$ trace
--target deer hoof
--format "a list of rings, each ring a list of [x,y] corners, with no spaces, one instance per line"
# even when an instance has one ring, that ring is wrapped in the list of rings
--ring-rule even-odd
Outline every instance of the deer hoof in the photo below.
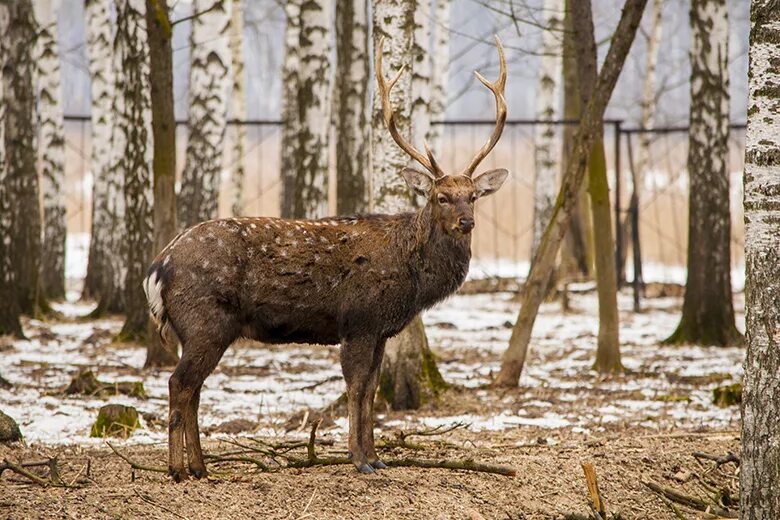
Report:
[[[365,474],[372,474],[376,472],[375,468],[370,465],[366,463],[362,463],[360,464],[356,464],[356,467],[359,472]]]
[[[386,469],[387,465],[382,462],[383,461],[377,459],[376,461],[370,462],[370,465],[376,470]]]
[[[178,468],[169,467],[168,473],[174,482],[181,482],[187,479],[187,475],[183,468],[176,469]]]

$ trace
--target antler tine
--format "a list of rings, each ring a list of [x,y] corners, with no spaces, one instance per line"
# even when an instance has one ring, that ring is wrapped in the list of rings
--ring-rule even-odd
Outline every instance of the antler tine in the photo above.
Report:
[[[437,162],[427,142],[428,141],[424,141],[424,145],[428,158],[433,169],[433,173],[435,177],[439,178],[445,176],[443,171]]]
[[[479,164],[490,152],[495,146],[501,137],[507,116],[507,106],[504,96],[507,74],[506,60],[502,44],[497,34],[495,38],[499,56],[500,69],[498,79],[492,83],[482,76],[479,72],[475,71],[476,78],[493,93],[496,99],[496,126],[490,138],[482,148],[477,153],[468,166],[463,170],[462,174],[471,177]]]
[[[390,92],[405,70],[405,66],[401,68],[389,84],[385,80],[382,69],[382,65],[384,41],[384,37],[380,37],[375,60],[375,71],[382,105],[383,119],[391,135],[400,148],[419,163],[435,177],[438,177],[437,170],[438,168],[421,153],[402,137],[396,126],[394,116],[393,109],[389,98]]]

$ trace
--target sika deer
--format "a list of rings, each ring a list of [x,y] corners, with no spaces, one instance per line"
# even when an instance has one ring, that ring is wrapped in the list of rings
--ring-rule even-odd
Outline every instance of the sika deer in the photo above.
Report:
[[[373,434],[373,402],[386,340],[400,332],[417,314],[453,293],[465,279],[470,259],[470,233],[474,226],[474,201],[499,189],[509,173],[504,169],[491,170],[472,179],[473,172],[500,139],[506,117],[505,99],[506,65],[502,44],[497,40],[500,63],[499,79],[492,84],[477,73],[478,78],[496,97],[497,121],[492,136],[461,174],[445,175],[426,144],[427,158],[399,135],[388,95],[404,69],[388,84],[382,74],[382,41],[376,55],[376,69],[385,123],[398,145],[428,171],[405,169],[400,173],[412,189],[426,197],[428,203],[416,213],[328,218],[317,220],[290,220],[262,217],[221,219],[200,223],[182,232],[154,259],[144,284],[150,310],[164,342],[172,329],[182,344],[182,356],[169,381],[169,473],[176,482],[186,477],[183,455],[185,439],[190,473],[197,478],[207,475],[199,440],[198,409],[202,384],[232,342],[241,336],[269,343],[305,342],[323,344],[341,344],[340,359],[347,386],[349,421],[349,452],[359,472],[370,473],[385,467],[375,452]]]

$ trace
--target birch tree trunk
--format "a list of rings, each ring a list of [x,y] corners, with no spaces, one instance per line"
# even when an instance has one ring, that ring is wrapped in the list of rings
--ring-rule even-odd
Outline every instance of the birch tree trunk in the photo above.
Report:
[[[610,46],[589,101],[577,128],[573,141],[574,146],[563,176],[560,191],[548,226],[542,238],[523,291],[521,310],[512,332],[509,345],[503,356],[501,370],[495,382],[498,386],[517,386],[522,372],[535,319],[544,296],[557,253],[568,227],[584,178],[592,148],[599,134],[599,130],[603,124],[603,115],[635,36],[647,0],[627,0],[624,5],[620,20],[611,40]],[[577,47],[577,60],[584,59],[582,55],[587,50]]]
[[[124,136],[124,145],[118,166],[124,174],[125,225],[127,264],[124,288],[124,299],[126,320],[120,333],[121,340],[143,340],[146,336],[148,321],[148,306],[141,286],[151,259],[153,232],[152,191],[152,144],[150,131],[151,123],[148,43],[146,31],[145,0],[117,0],[117,31],[115,46],[122,73],[117,75],[117,95],[122,98],[122,110],[118,115],[120,129]]]
[[[775,0],[752,0],[749,60],[749,93],[744,180],[746,279],[745,303],[747,351],[742,399],[742,453],[740,469],[740,518],[747,520],[768,520],[780,518],[780,465],[780,389],[777,378],[780,371],[780,309],[777,304],[780,287],[780,115],[777,108],[780,101],[780,68],[780,11]]]
[[[233,81],[231,98],[231,113],[234,120],[242,121],[246,120],[246,102],[244,69],[243,38],[244,16],[243,0],[232,0],[232,9],[230,25],[231,72]],[[244,215],[243,202],[243,196],[245,172],[246,128],[245,124],[237,124],[233,143],[231,175],[233,186],[233,199],[231,211],[234,216]]]
[[[285,121],[292,116],[298,116],[294,125],[296,132],[283,132],[283,140],[293,139],[294,143],[282,142],[282,154],[293,153],[290,164],[283,163],[284,171],[282,216],[290,218],[313,218],[326,216],[328,209],[328,180],[330,113],[330,22],[334,5],[332,0],[307,0],[298,5],[298,22],[293,22],[291,32],[298,32],[296,55],[298,67],[297,80],[292,82],[294,89],[285,84],[285,94],[295,96],[285,100],[285,105],[297,104],[294,110],[284,113]],[[293,17],[296,10],[293,6],[288,11]]]
[[[39,180],[36,168],[35,131],[35,92],[33,88],[33,78],[35,71],[35,61],[30,42],[35,42],[38,29],[35,20],[31,0],[21,0],[7,3],[9,20],[3,39],[7,50],[3,72],[5,116],[5,139],[6,181],[12,207],[10,241],[12,268],[15,274],[17,303],[22,314],[37,315],[41,309],[40,279],[41,255],[41,226],[39,192]]]
[[[64,123],[61,96],[60,67],[57,34],[57,15],[59,8],[59,0],[36,0],[34,5],[36,16],[40,29],[36,43],[38,72],[38,87],[39,145],[43,199],[43,234],[41,264],[41,294],[47,299],[65,299],[65,246],[66,232],[64,182]]]
[[[431,82],[430,115],[431,123],[444,121],[446,114],[450,56],[450,14],[451,0],[436,0],[434,19],[436,22],[434,26],[434,41],[431,59]],[[442,153],[443,124],[431,124],[427,138],[433,150]]]
[[[682,316],[677,329],[665,342],[675,344],[692,342],[707,345],[729,345],[741,343],[742,338],[735,325],[732,297],[730,269],[730,245],[731,233],[728,160],[729,108],[728,47],[729,29],[726,0],[692,0],[690,19],[692,33],[691,66],[691,97],[688,162],[690,188],[689,197],[689,223],[687,277]]]
[[[299,44],[300,34],[300,5],[303,0],[288,0],[284,5],[286,22],[284,36],[284,60],[282,70],[282,130],[280,150],[281,154],[281,170],[280,174],[282,182],[280,208],[282,216],[292,216],[294,213],[296,193],[295,189],[299,160],[299,144],[298,137],[300,133],[299,103],[298,97],[300,70]]]
[[[429,51],[431,35],[430,18],[432,0],[416,0],[416,6],[414,10],[414,28],[412,48],[412,62],[411,67],[412,81],[411,86],[412,104],[411,108],[412,142],[420,147],[427,138],[430,131],[431,109],[430,105],[432,89],[431,84],[431,55]]]
[[[562,71],[562,49],[564,4],[564,0],[545,0],[544,5],[546,31],[542,33],[541,53],[536,105],[537,109],[536,120],[551,121],[559,118],[560,112],[559,87]],[[531,259],[534,255],[545,228],[548,224],[557,192],[558,152],[558,125],[541,123],[535,126],[535,141],[534,156],[535,168],[533,237]]]
[[[601,373],[617,373],[623,371],[619,346],[619,318],[617,306],[617,282],[614,251],[615,247],[612,232],[611,210],[603,138],[603,123],[598,126],[588,165],[588,189],[594,234],[595,272],[596,276],[599,310],[599,327],[595,368]],[[587,106],[593,94],[598,77],[597,64],[597,52],[590,1],[572,2],[572,15],[574,30],[574,40],[580,50],[577,61],[579,87],[582,105]]]
[[[380,379],[380,395],[395,409],[414,409],[434,397],[446,385],[439,372],[429,348],[422,321],[419,315],[398,335],[388,340],[382,364]],[[386,37],[383,61],[386,65],[386,75],[394,74],[403,66],[408,67],[390,94],[390,100],[394,108],[394,119],[399,132],[408,139],[412,132],[412,86],[415,26],[414,13],[416,4],[414,0],[375,0],[373,14],[373,43],[376,51],[380,37]],[[415,205],[415,198],[399,174],[401,170],[409,164],[410,159],[394,142],[383,122],[380,96],[375,91],[372,110],[371,189],[372,212],[395,213],[405,211]]]
[[[346,215],[365,212],[368,206],[367,180],[369,171],[370,127],[368,123],[369,65],[368,44],[368,0],[349,0],[341,3],[336,11],[336,48],[337,62],[334,103],[336,138],[337,204],[337,214]]]
[[[663,0],[654,0],[652,6],[651,26],[649,32],[645,61],[645,70],[639,127],[651,130],[654,126],[656,106],[656,88],[655,77],[662,31]],[[623,244],[628,244],[631,230],[631,217],[637,209],[641,199],[641,188],[644,182],[644,175],[650,166],[650,145],[652,136],[650,132],[639,132],[638,137],[638,145],[636,165],[634,169],[633,190],[627,214],[622,223],[621,228],[623,239]],[[626,266],[627,248],[623,247],[622,265]],[[642,278],[642,273],[637,269],[633,276]],[[619,276],[623,281],[626,273],[620,272]],[[641,266],[641,261],[635,265]],[[637,246],[632,244],[632,248]],[[633,254],[637,255],[638,251]]]
[[[111,292],[111,288],[103,288],[104,282],[111,279],[108,243],[114,217],[109,211],[108,188],[110,183],[116,183],[116,174],[111,168],[113,123],[112,110],[114,97],[114,73],[112,65],[113,47],[113,24],[111,18],[111,0],[85,0],[86,36],[86,44],[91,82],[91,143],[90,166],[93,182],[90,242],[87,273],[85,278],[82,297],[87,298],[98,298],[101,292]]]
[[[175,164],[176,160],[176,130],[173,93],[172,48],[172,28],[169,16],[170,12],[167,0],[146,0],[146,19],[149,47],[150,79],[153,144],[153,171],[154,207],[153,254],[163,249],[176,234]],[[147,328],[147,353],[144,368],[176,365],[178,356],[175,350],[170,350],[162,343],[150,318]]]
[[[230,54],[229,50],[230,2],[219,0],[194,0],[193,11],[201,14],[192,20],[188,124],[189,131],[184,168],[178,200],[178,223],[181,228],[186,228],[202,221],[217,218],[220,180],[223,162],[230,80]]]
[[[14,191],[16,180],[11,177],[6,159],[5,129],[7,96],[5,94],[6,78],[4,73],[0,85],[0,301],[5,302],[0,307],[0,336],[9,334],[20,338],[24,337],[19,318],[20,310],[17,299],[18,284],[16,272],[14,268],[12,234],[14,230],[14,220],[18,212],[17,202]],[[0,70],[5,71],[7,56],[9,49],[9,13],[6,4],[0,4]]]

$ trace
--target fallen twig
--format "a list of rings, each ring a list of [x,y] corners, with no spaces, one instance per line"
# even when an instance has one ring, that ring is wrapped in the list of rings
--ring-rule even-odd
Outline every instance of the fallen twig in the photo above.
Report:
[[[582,463],[581,465],[584,473],[587,486],[590,496],[589,506],[591,507],[594,515],[598,518],[606,519],[607,516],[606,509],[603,499],[601,497],[598,486],[597,478],[594,466],[590,463]]]
[[[657,494],[662,496],[672,501],[690,508],[707,513],[712,513],[725,518],[738,518],[737,513],[726,510],[712,504],[709,504],[703,500],[680,492],[671,488],[666,487],[651,481],[644,482],[644,485]]]
[[[58,470],[56,458],[51,458],[46,461],[40,462],[23,463],[17,464],[5,459],[0,466],[0,475],[5,469],[10,470],[26,478],[32,482],[43,487],[77,488],[82,486],[75,484],[68,484],[62,481]],[[36,467],[44,465],[50,468],[50,477],[47,479],[39,476],[26,469],[26,467]]]
[[[161,473],[167,473],[168,469],[164,467],[147,466],[136,462],[131,459],[117,450],[110,442],[105,442],[115,454],[130,465],[133,469],[156,472]]]
[[[692,456],[698,460],[708,460],[716,462],[716,469],[723,465],[732,462],[739,466],[741,462],[740,458],[732,452],[728,452],[726,455],[720,456],[713,454],[706,453],[702,452],[693,452]]]
[[[188,518],[184,516],[171,509],[156,502],[150,498],[145,496],[140,493],[138,489],[134,489],[135,494],[145,502],[149,504],[159,508],[179,518],[186,519]]]

